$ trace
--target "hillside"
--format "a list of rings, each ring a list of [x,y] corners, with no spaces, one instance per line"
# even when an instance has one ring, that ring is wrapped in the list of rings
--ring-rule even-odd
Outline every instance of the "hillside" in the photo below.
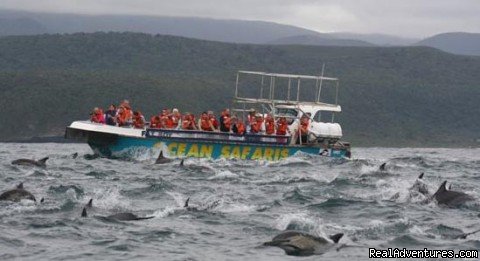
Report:
[[[326,74],[341,78],[340,101],[343,111],[338,118],[344,129],[345,139],[351,140],[357,146],[477,146],[480,107],[478,103],[480,95],[480,59],[476,57],[456,56],[425,47],[380,48],[373,47],[274,46],[230,44],[188,39],[179,37],[128,33],[97,33],[93,34],[18,36],[0,38],[0,94],[0,125],[0,136],[2,141],[37,136],[62,135],[65,126],[74,120],[88,118],[88,114],[93,106],[105,106],[129,97],[133,106],[150,116],[165,107],[177,107],[184,111],[199,112],[206,109],[218,110],[231,104],[236,71],[241,69],[308,74],[318,74],[323,63],[327,64]]]
[[[473,55],[480,56],[480,33],[473,33],[455,32],[450,33],[445,33],[436,35],[425,39],[415,44],[415,45],[420,46],[427,46],[439,49],[448,52],[456,54],[467,55]]]
[[[5,10],[0,10],[0,30],[0,35],[30,35],[48,33],[89,33],[102,31],[107,32],[138,32],[152,34],[159,34],[180,36],[215,41],[239,43],[251,43],[262,44],[280,38],[296,35],[318,34],[317,32],[298,27],[270,22],[203,18],[133,15],[90,15],[46,13]],[[38,24],[39,28],[33,30],[32,26],[27,24],[13,27],[9,26],[19,20],[27,20]]]
[[[287,45],[305,45],[326,46],[374,46],[373,44],[363,41],[347,39],[340,39],[332,38],[327,34],[319,34],[317,35],[298,35],[285,37],[277,39],[273,41],[268,42],[268,44]]]

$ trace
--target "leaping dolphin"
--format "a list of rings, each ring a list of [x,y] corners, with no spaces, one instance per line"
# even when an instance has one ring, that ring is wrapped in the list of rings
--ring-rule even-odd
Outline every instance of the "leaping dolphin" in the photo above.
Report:
[[[471,196],[465,193],[457,191],[452,191],[447,189],[446,185],[447,181],[444,181],[440,186],[439,188],[432,197],[436,200],[439,205],[445,205],[450,207],[454,207],[465,203],[465,202],[474,200],[475,199]]]
[[[0,200],[10,201],[17,202],[21,201],[23,199],[27,199],[36,202],[36,198],[29,192],[25,190],[23,186],[23,182],[22,181],[15,189],[9,190],[5,192],[0,195]],[[43,197],[41,201],[42,203],[43,201]]]
[[[163,156],[163,151],[160,151],[160,153],[158,157],[155,162],[155,164],[162,164],[169,163],[173,161],[172,159],[166,158]]]
[[[325,253],[334,243],[338,243],[341,238],[343,237],[343,233],[336,234],[328,237],[330,240],[322,237],[317,237],[303,232],[295,231],[285,231],[276,236],[271,241],[263,243],[266,246],[275,246],[279,247],[283,249],[287,255],[300,256],[307,256],[317,254],[317,255]],[[331,239],[333,243],[330,241]]]
[[[11,162],[11,164],[15,165],[32,166],[42,167],[46,167],[46,162],[49,158],[48,156],[37,161],[32,159],[18,159]]]

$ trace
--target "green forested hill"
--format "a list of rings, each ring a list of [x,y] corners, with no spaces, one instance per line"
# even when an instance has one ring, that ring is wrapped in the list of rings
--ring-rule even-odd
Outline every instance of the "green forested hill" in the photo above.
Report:
[[[343,126],[345,138],[353,141],[355,145],[370,146],[477,146],[480,133],[480,61],[478,57],[458,56],[423,47],[395,47],[390,48],[370,47],[279,46],[228,44],[168,36],[159,36],[131,33],[94,33],[90,34],[24,36],[0,37],[0,109],[0,140],[8,140],[42,136],[60,135],[71,121],[88,117],[89,111],[95,106],[104,106],[128,98],[134,106],[147,115],[158,112],[162,107],[175,107],[196,112],[208,109],[218,110],[231,104],[236,70],[256,70],[286,73],[319,74],[322,64],[326,63],[327,75],[340,78],[340,103],[344,111],[337,118]]]

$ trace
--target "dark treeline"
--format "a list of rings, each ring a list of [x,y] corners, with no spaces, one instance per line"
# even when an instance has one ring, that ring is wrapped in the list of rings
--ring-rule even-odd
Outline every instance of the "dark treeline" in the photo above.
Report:
[[[477,146],[479,137],[480,115],[480,61],[478,57],[458,56],[423,47],[328,47],[248,45],[212,42],[169,36],[158,36],[134,33],[81,33],[69,35],[13,36],[0,38],[0,89],[1,93],[0,136],[2,141],[40,136],[62,135],[65,127],[73,120],[86,119],[94,106],[106,107],[127,98],[135,109],[139,109],[148,117],[166,107],[176,107],[183,111],[199,112],[209,109],[218,110],[230,106],[234,89],[236,70],[255,70],[285,73],[319,74],[322,64],[326,63],[326,75],[340,78],[340,103],[344,111],[337,118],[343,127],[345,138],[353,141],[355,145],[376,146]]]

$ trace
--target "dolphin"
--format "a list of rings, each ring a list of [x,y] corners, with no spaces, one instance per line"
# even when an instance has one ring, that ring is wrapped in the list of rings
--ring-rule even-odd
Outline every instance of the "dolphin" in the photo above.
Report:
[[[23,182],[22,181],[15,189],[9,190],[5,192],[0,195],[0,200],[10,201],[17,202],[21,201],[23,199],[27,199],[36,202],[36,198],[29,192],[25,190],[23,186]],[[42,197],[41,202],[43,202],[43,198]]]
[[[164,164],[169,163],[173,161],[172,159],[166,158],[163,156],[163,151],[160,151],[160,153],[158,157],[155,162],[155,164]]]
[[[190,206],[189,207],[189,203],[190,197],[185,201],[184,208],[188,211],[195,211],[193,212],[202,211],[207,211],[214,208],[218,206],[220,202],[221,201],[217,200],[210,204],[201,208],[200,207]]]
[[[424,174],[423,171],[418,177],[417,179],[410,189],[409,188],[411,197],[413,193],[417,193],[417,192],[425,196],[429,196],[431,195],[428,189],[428,186],[423,182],[423,178]]]
[[[471,196],[465,193],[457,191],[452,191],[447,189],[446,185],[447,181],[444,181],[440,186],[439,188],[432,197],[436,200],[439,205],[445,205],[449,207],[454,207],[465,203],[465,202],[474,200],[475,199]]]
[[[98,216],[99,218],[111,221],[133,221],[149,219],[153,218],[153,216],[141,217],[129,212],[123,212],[121,213],[117,213],[112,215],[106,216]],[[89,201],[83,209],[82,212],[81,216],[84,217],[88,217],[87,208],[87,207],[91,208],[93,199],[90,199]]]
[[[71,155],[72,159],[76,159],[78,157],[78,153],[76,152]]]
[[[179,165],[180,167],[184,167],[184,159],[182,159]]]
[[[262,245],[267,246],[275,246],[279,247],[283,249],[287,255],[298,256],[308,256],[316,254],[322,254],[328,250],[334,243],[336,244],[343,237],[343,233],[336,234],[328,237],[330,240],[322,237],[318,237],[302,232],[290,230],[287,230],[274,237],[272,241],[266,242]]]
[[[18,159],[11,162],[11,164],[15,165],[32,166],[42,167],[46,167],[46,162],[49,158],[48,156],[37,161],[32,159]]]
[[[480,228],[479,230],[476,230],[468,233],[464,233],[456,237],[456,239],[465,239],[470,235],[476,234],[476,233],[480,232]]]

